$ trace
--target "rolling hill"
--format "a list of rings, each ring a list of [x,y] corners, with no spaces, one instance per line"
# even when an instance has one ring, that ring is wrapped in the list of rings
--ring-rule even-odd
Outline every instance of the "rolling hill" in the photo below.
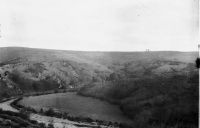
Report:
[[[37,49],[18,47],[5,47],[0,49],[0,98],[11,97],[11,96],[26,93],[37,92],[60,89],[75,88],[79,95],[95,97],[104,100],[114,103],[119,105],[122,111],[139,125],[138,127],[149,125],[153,125],[155,122],[159,124],[172,125],[183,124],[183,122],[192,126],[199,122],[197,117],[198,109],[198,71],[195,66],[195,61],[198,56],[197,52],[160,51],[142,52],[94,52],[72,51]]]
[[[17,93],[16,90],[20,93],[27,92],[48,90],[60,88],[79,88],[88,84],[93,83],[105,82],[112,77],[114,77],[110,79],[116,79],[116,77],[123,79],[125,78],[130,80],[134,79],[138,79],[146,77],[161,76],[170,76],[173,74],[184,74],[186,75],[192,72],[195,72],[194,62],[198,55],[198,52],[176,52],[168,51],[146,52],[91,52],[73,51],[53,50],[41,49],[37,49],[18,47],[4,47],[0,49],[0,71],[2,75],[1,86],[7,85],[7,90],[11,90],[11,93]],[[7,76],[3,77],[6,71],[8,72]],[[9,93],[5,94],[0,93],[0,95],[10,95]],[[7,91],[3,91],[4,93]]]

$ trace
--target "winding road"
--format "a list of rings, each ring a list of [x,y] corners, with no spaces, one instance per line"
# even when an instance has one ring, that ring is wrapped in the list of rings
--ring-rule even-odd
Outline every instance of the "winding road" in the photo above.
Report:
[[[17,109],[13,108],[10,104],[16,100],[17,99],[14,99],[10,100],[0,103],[0,107],[2,110],[15,112],[19,112]]]

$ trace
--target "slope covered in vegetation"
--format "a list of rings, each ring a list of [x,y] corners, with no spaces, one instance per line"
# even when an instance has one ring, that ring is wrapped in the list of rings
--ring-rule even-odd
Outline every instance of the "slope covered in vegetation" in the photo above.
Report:
[[[1,76],[0,83],[0,98],[10,97],[16,95],[27,93],[72,88],[77,89],[79,95],[94,97],[120,105],[121,110],[134,121],[136,126],[141,127],[165,125],[163,126],[177,126],[181,127],[185,126],[196,127],[198,120],[198,71],[195,67],[195,60],[198,56],[198,52],[173,52],[169,51],[147,52],[92,52],[70,51],[35,49],[10,47],[8,48],[0,48],[0,72]]]

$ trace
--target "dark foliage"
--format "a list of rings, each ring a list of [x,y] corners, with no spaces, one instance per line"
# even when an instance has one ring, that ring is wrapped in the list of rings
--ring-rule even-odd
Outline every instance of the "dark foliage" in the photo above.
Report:
[[[196,67],[199,68],[200,66],[200,58],[197,58],[196,61]]]
[[[46,128],[46,126],[42,123],[39,124],[37,121],[34,121],[30,120],[28,115],[23,112],[17,113],[9,111],[3,111],[1,108],[0,111],[0,118],[4,119],[6,121],[2,122],[0,120],[0,126],[8,126],[12,128],[33,128],[31,127],[38,128]],[[9,122],[7,121],[8,119],[9,121]]]
[[[175,74],[169,77],[161,76],[157,76],[150,78],[146,78],[135,80],[116,80],[111,86],[110,83],[106,85],[105,84],[106,88],[98,88],[94,86],[87,86],[80,90],[79,94],[87,95],[92,96],[98,98],[103,98],[108,101],[112,101],[111,99],[119,100],[122,102],[118,102],[122,111],[128,116],[133,119],[135,127],[145,127],[153,125],[163,125],[167,127],[171,127],[177,125],[184,126],[182,125],[198,127],[198,74],[199,73],[195,72],[188,75],[189,76],[183,75],[179,75]],[[93,90],[96,89],[94,94],[91,90]],[[98,95],[98,91],[103,95]]]
[[[30,92],[45,91],[57,89],[59,86],[59,84],[55,81],[49,78],[50,79],[45,79],[38,81],[34,81],[29,79],[23,78],[25,77],[19,76],[21,75],[17,73],[19,72],[15,72],[9,75],[9,76],[11,80],[19,85],[20,89],[24,92]]]

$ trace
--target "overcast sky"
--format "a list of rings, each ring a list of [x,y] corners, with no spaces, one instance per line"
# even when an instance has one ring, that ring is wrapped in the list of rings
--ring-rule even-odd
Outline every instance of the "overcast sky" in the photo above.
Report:
[[[1,30],[0,47],[11,46],[18,46],[39,48],[72,50],[111,51],[144,51],[145,49],[156,50],[166,50],[189,51],[193,51],[197,50],[198,22],[198,0],[0,0],[0,18]]]

